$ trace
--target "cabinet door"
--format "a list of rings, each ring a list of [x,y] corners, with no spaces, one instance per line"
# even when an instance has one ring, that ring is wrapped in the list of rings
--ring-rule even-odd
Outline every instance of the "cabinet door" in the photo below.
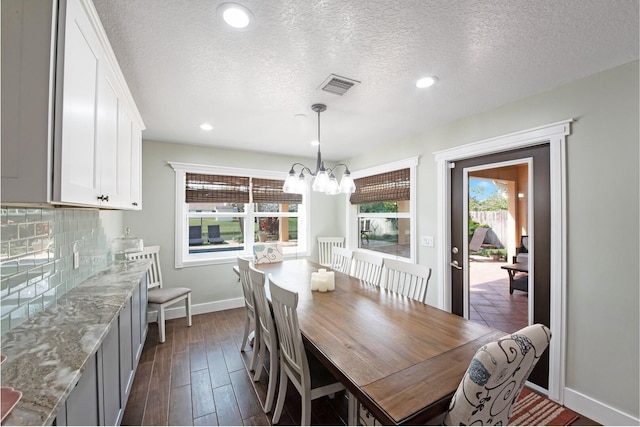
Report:
[[[61,116],[55,120],[60,124],[56,138],[56,157],[60,155],[59,201],[96,205],[99,194],[99,179],[97,141],[96,137],[98,90],[98,83],[100,79],[100,62],[102,55],[98,41],[87,16],[78,0],[68,0],[67,6],[62,49],[63,62],[57,65],[62,76],[62,94],[58,93],[58,112],[61,108]]]
[[[140,128],[134,123],[132,123],[131,157],[131,177],[130,181],[131,185],[131,207],[136,210],[142,210],[142,195],[141,191],[142,179],[142,140]]]
[[[120,364],[121,368],[120,372],[121,396],[123,396],[123,405],[126,405],[126,398],[130,392],[131,386],[133,382],[134,374],[134,362],[132,346],[132,309],[131,298],[126,303],[120,314],[119,326],[120,328]]]
[[[107,72],[101,72],[98,84],[98,93],[97,114],[98,118],[96,138],[98,153],[97,157],[99,176],[100,205],[110,207],[121,207],[124,195],[120,193],[118,185],[119,163],[120,159],[118,139],[119,135],[118,128],[120,104],[114,81]]]
[[[121,108],[118,129],[118,157],[117,186],[118,194],[122,196],[122,202],[119,206],[124,209],[134,209],[135,205],[132,205],[132,170],[133,154],[132,150],[133,122],[126,108]]]
[[[148,291],[146,275],[140,283],[140,318],[141,338],[140,349],[139,354],[141,354],[147,334],[148,330]]]
[[[119,424],[120,414],[124,409],[121,398],[120,377],[119,350],[119,329],[117,320],[111,325],[111,329],[105,338],[101,346],[102,358],[102,390],[104,413],[104,424],[111,426]]]
[[[141,316],[140,312],[141,302],[141,298],[140,285],[134,289],[132,300],[133,316],[132,325],[132,351],[133,359],[135,360],[134,364],[138,362],[141,352],[141,344],[142,340],[141,327]]]
[[[100,425],[99,411],[97,363],[98,359],[95,353],[89,360],[88,365],[81,377],[78,383],[72,391],[66,401],[66,425],[73,426],[95,426]]]

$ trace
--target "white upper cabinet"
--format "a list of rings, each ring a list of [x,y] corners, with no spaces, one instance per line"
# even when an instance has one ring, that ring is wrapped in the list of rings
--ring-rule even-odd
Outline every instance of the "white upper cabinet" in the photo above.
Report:
[[[141,130],[136,123],[132,123],[131,167],[131,179],[130,198],[133,209],[142,209],[142,182],[141,178],[142,174],[142,143]]]
[[[109,104],[117,103],[117,96],[111,88],[106,88],[100,65],[104,57],[97,37],[86,14],[82,10],[80,3],[75,0],[67,1],[66,18],[61,25],[61,35],[58,45],[62,48],[58,56],[58,76],[63,77],[58,80],[56,114],[57,128],[54,151],[59,158],[60,169],[54,169],[60,177],[60,189],[53,193],[56,201],[94,205],[99,204],[97,197],[100,195],[100,172],[97,127],[106,125]],[[106,144],[106,138],[101,142]]]
[[[28,101],[46,107],[35,113],[20,110],[18,123],[27,122],[35,123],[40,130],[37,141],[23,144],[22,131],[25,126],[6,123],[3,116],[2,152],[3,166],[16,162],[21,168],[10,168],[6,183],[4,170],[2,180],[2,203],[47,203],[77,206],[89,206],[116,209],[141,209],[140,190],[141,159],[140,150],[141,133],[144,126],[91,0],[6,0],[2,0],[2,55],[8,54],[19,63],[33,63],[40,67],[33,71],[41,85],[40,90],[34,94],[38,102]],[[25,95],[9,91],[9,97],[5,101],[4,88],[12,86],[11,77],[26,71],[22,65],[10,71],[5,82],[5,65],[3,60],[2,79],[2,111],[24,101]],[[37,193],[29,195],[29,175],[34,169],[38,170]],[[20,49],[5,42],[5,36],[19,39]],[[50,55],[48,66],[40,59],[30,57],[42,53]],[[27,160],[37,151],[38,164]],[[28,47],[35,42],[30,39],[38,41],[38,49]],[[46,153],[47,161],[40,159],[42,152]],[[44,163],[49,170],[41,171]],[[4,132],[5,124],[9,126],[8,132]],[[5,25],[9,28],[10,34],[6,34]],[[44,18],[48,12],[50,22]],[[32,21],[40,16],[37,24]]]

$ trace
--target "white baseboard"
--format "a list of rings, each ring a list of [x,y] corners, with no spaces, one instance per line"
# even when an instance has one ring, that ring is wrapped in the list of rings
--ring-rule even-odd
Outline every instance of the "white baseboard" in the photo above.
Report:
[[[583,394],[569,388],[564,388],[564,406],[589,418],[603,425],[629,426],[634,425],[640,425],[640,419],[624,413],[616,409]]]
[[[192,315],[202,314],[207,313],[237,308],[244,307],[244,298],[241,297],[232,299],[192,305],[191,307]],[[186,317],[186,310],[183,303],[179,303],[182,305],[167,309],[165,311],[166,319],[172,319]],[[157,322],[157,311],[148,311],[148,322]]]

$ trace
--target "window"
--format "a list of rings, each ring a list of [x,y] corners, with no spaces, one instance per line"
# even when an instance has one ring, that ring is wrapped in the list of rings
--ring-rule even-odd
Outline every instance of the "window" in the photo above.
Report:
[[[255,242],[281,242],[285,254],[307,254],[306,242],[308,218],[303,201],[305,196],[298,194],[287,194],[282,191],[283,180],[273,177],[281,177],[281,173],[241,169],[170,163],[176,174],[176,268],[230,261],[239,256],[252,256]]]
[[[415,260],[415,220],[414,216],[415,208],[415,171],[417,164],[417,158],[413,158],[406,161],[398,162],[358,172],[355,179],[356,191],[350,196],[350,221],[353,225],[350,229],[356,230],[351,239],[352,246],[364,250],[368,250],[390,256]]]

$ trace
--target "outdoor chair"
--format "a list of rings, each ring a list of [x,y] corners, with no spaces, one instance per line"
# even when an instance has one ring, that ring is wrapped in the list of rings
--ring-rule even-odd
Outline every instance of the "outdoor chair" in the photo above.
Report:
[[[194,226],[189,226],[189,245],[192,246],[201,245],[203,244],[202,231],[202,227],[198,225]]]
[[[489,228],[483,227],[477,227],[475,230],[473,235],[470,241],[468,246],[469,252],[479,251],[481,248]]]
[[[183,300],[184,300],[188,327],[192,325],[191,304],[191,288],[179,287],[165,288],[163,284],[159,260],[159,256],[160,246],[149,246],[144,248],[141,252],[126,254],[126,260],[152,259],[152,263],[147,272],[148,302],[148,306],[157,310],[157,320],[159,331],[159,342],[165,343],[165,308]]]
[[[218,225],[208,225],[208,240],[210,244],[218,244],[222,243],[226,240],[220,236],[220,226]]]
[[[521,238],[520,246],[516,250],[516,254],[513,258],[513,263],[528,263],[529,247],[529,236],[524,234]]]
[[[470,365],[451,400],[443,421],[443,425],[508,425],[513,406],[533,369],[548,346],[551,338],[551,331],[543,324],[534,324],[481,347],[474,356]]]
[[[361,243],[363,243],[365,239],[368,245],[369,242],[369,233],[371,232],[370,227],[371,220],[362,220],[360,223],[360,235]]]

